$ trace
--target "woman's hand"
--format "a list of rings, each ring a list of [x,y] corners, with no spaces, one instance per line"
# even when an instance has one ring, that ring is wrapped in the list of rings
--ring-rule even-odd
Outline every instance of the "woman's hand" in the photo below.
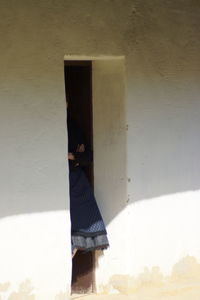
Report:
[[[68,160],[75,160],[74,154],[70,152],[68,154]]]
[[[85,152],[85,145],[83,144],[78,144],[76,152],[80,152],[81,153]]]

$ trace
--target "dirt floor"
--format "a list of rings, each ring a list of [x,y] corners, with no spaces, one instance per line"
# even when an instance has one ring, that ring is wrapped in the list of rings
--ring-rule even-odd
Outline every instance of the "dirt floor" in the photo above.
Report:
[[[90,295],[73,295],[71,298],[71,300],[131,300],[134,299],[130,296],[124,295],[98,295],[92,294]]]
[[[151,293],[147,293],[143,295],[125,295],[121,294],[103,295],[98,295],[94,294],[86,295],[73,295],[70,300],[200,300],[200,293],[194,292],[193,294],[190,289],[190,288],[183,291],[177,295],[173,293],[166,293],[166,295],[157,295],[155,298]]]

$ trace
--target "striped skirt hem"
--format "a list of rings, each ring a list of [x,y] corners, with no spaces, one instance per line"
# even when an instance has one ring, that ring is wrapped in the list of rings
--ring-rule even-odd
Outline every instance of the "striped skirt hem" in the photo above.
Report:
[[[101,250],[107,249],[109,245],[108,239],[106,234],[92,236],[72,235],[72,252],[75,249],[86,251]]]

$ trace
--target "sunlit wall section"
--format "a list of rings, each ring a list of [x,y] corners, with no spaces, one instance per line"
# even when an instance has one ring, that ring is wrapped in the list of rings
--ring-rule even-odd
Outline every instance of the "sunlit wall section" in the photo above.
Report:
[[[0,293],[1,297],[7,297],[1,299],[36,299],[41,300],[45,298],[52,299],[58,298],[65,295],[66,300],[69,294],[70,270],[70,259],[67,264],[68,250],[69,249],[68,234],[66,228],[70,223],[66,221],[68,218],[68,212],[58,211],[56,212],[47,212],[8,217],[0,220],[0,237],[1,235],[0,260],[1,271],[0,274]]]

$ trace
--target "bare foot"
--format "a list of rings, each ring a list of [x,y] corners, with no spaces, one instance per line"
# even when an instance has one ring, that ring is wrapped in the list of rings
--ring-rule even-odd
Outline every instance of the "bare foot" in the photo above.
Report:
[[[76,247],[73,251],[72,255],[72,259],[74,257],[77,251]]]

